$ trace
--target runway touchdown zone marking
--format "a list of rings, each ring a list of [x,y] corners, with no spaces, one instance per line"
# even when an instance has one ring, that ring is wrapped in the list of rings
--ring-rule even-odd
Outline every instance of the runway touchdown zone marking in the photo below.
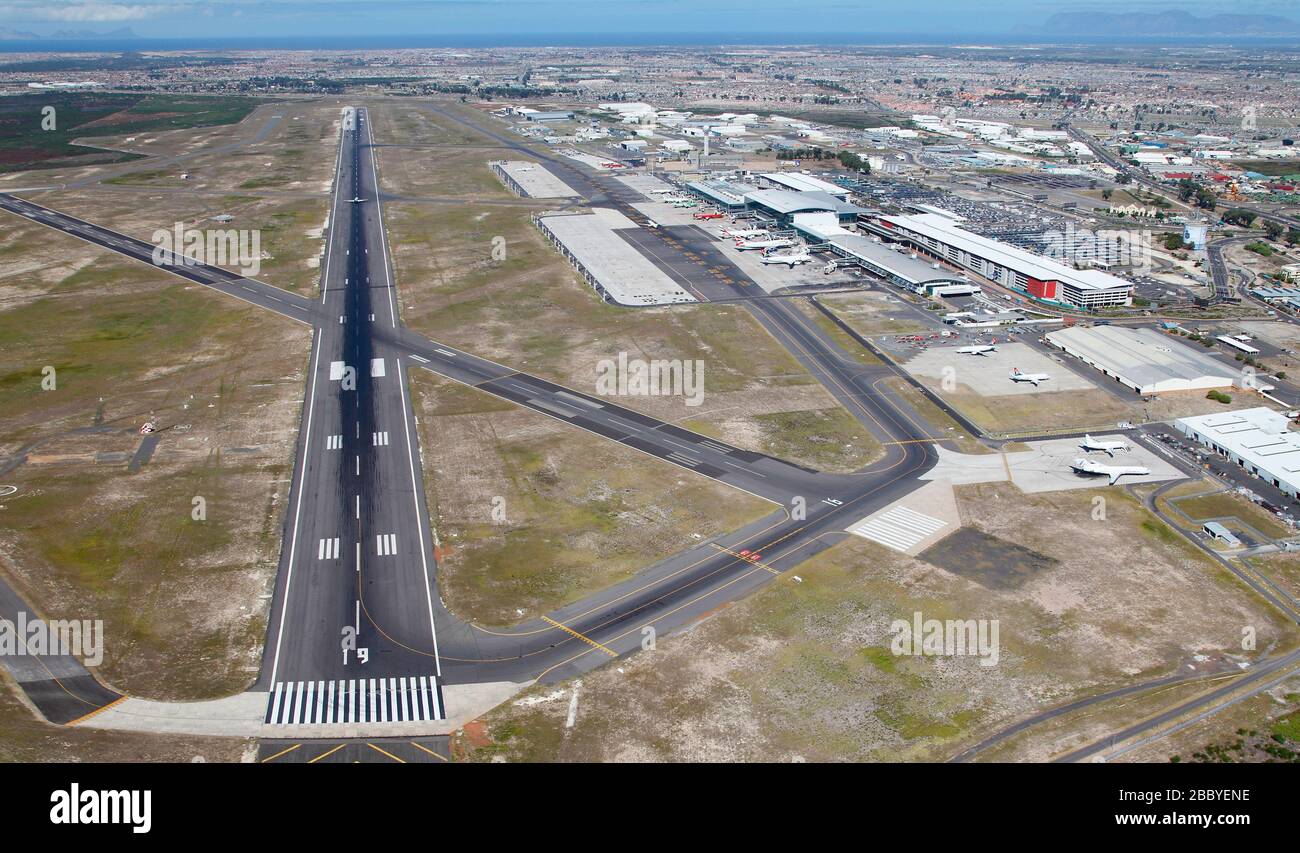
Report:
[[[323,560],[333,560],[338,559],[340,551],[340,539],[336,537],[320,539],[318,545],[318,559]]]
[[[397,554],[397,539],[396,534],[381,534],[376,536],[377,548],[377,552],[379,556],[391,556]]]

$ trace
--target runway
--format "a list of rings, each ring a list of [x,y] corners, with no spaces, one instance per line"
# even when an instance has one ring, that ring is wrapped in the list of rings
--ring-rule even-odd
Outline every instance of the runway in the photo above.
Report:
[[[448,715],[442,688],[455,683],[557,681],[603,664],[760,587],[844,537],[843,528],[918,487],[917,476],[934,464],[930,429],[903,401],[881,384],[891,370],[857,363],[786,299],[747,302],[758,319],[887,447],[883,459],[854,475],[825,474],[718,441],[423,337],[401,325],[384,232],[369,122],[360,109],[355,124],[343,129],[320,296],[315,301],[224,270],[198,265],[161,267],[233,297],[314,326],[309,375],[263,663],[255,689],[266,692],[268,732],[285,737],[308,737],[322,723],[415,725]],[[503,632],[471,625],[448,612],[436,592],[437,568],[407,374],[423,368],[774,502],[769,517],[647,567],[630,580]],[[14,197],[0,195],[1,208],[150,264],[153,246]],[[576,188],[602,199],[605,191],[583,175]]]

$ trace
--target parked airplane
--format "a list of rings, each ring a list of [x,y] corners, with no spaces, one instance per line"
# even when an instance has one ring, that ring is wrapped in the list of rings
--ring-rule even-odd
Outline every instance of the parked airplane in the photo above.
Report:
[[[1129,452],[1132,449],[1124,442],[1092,439],[1090,435],[1086,434],[1080,447],[1086,451],[1103,451],[1113,458],[1115,451]]]
[[[805,263],[812,260],[812,256],[806,251],[800,251],[787,254],[780,254],[774,253],[770,254],[764,253],[760,258],[760,262],[764,264],[787,264],[792,270],[795,265]]]
[[[980,355],[982,356],[991,351],[995,351],[996,347],[991,345],[971,345],[973,346],[962,347],[955,350],[959,354]]]
[[[1012,381],[1019,382],[1031,382],[1036,388],[1042,380],[1043,381],[1050,379],[1050,375],[1043,373],[1039,373],[1029,374],[1023,373],[1017,368],[1013,368],[1012,372],[1008,375]]]
[[[766,237],[769,233],[768,229],[724,229],[722,233],[726,236],[738,239],[749,239],[762,237]]]
[[[1073,470],[1081,474],[1095,476],[1109,476],[1109,485],[1114,485],[1121,476],[1128,475],[1145,475],[1150,474],[1150,470],[1143,466],[1111,466],[1086,458],[1075,458],[1071,464]]]
[[[793,240],[785,239],[761,239],[757,240],[738,240],[734,247],[739,251],[781,248],[795,245]]]

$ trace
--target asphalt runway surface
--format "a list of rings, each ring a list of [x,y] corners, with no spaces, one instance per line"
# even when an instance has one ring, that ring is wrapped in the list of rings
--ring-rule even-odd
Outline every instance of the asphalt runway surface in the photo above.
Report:
[[[883,459],[853,475],[828,475],[726,444],[424,338],[400,325],[367,122],[361,110],[357,127],[343,132],[320,300],[311,300],[231,272],[198,264],[162,265],[177,275],[315,327],[308,384],[259,690],[269,691],[268,720],[312,720],[312,704],[377,702],[386,720],[441,717],[442,685],[494,681],[561,680],[640,648],[649,633],[664,634],[753,591],[842,538],[845,527],[918,487],[916,477],[934,464],[932,429],[881,381],[894,376],[888,367],[859,364],[787,300],[755,300],[749,309],[887,447]],[[437,568],[407,378],[409,369],[426,369],[770,500],[775,510],[766,518],[650,566],[627,581],[522,625],[499,631],[471,625],[445,610],[436,589]],[[154,246],[11,196],[0,196],[0,208],[144,262],[152,263]],[[609,191],[575,166],[563,175],[592,202],[629,203],[635,191]],[[721,258],[702,231],[686,227],[674,236],[706,266]],[[328,700],[306,691],[314,684],[329,685]],[[718,292],[740,293],[744,285],[723,283]]]

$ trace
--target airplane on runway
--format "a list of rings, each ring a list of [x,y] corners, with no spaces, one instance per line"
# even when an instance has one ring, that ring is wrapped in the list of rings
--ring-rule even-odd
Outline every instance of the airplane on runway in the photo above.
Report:
[[[997,350],[994,345],[973,345],[959,348],[955,351],[960,354],[977,355],[982,356],[989,352]]]
[[[760,258],[760,262],[764,264],[786,264],[792,269],[796,265],[808,262],[812,260],[812,256],[806,251],[802,251],[788,254],[764,253]]]
[[[1109,476],[1109,485],[1114,485],[1121,476],[1128,475],[1148,475],[1151,471],[1145,466],[1109,466],[1093,460],[1084,458],[1075,458],[1071,464],[1071,469],[1080,474],[1094,476]]]
[[[1113,441],[1092,439],[1090,435],[1086,434],[1080,447],[1086,451],[1103,451],[1109,456],[1113,457],[1116,451],[1129,452],[1131,449],[1129,445],[1121,441]]]
[[[1036,388],[1042,380],[1043,381],[1050,379],[1050,375],[1043,373],[1039,373],[1029,374],[1023,373],[1017,368],[1013,368],[1012,372],[1008,376],[1013,382],[1031,382]]]
[[[738,240],[735,244],[735,248],[739,251],[772,249],[788,247],[795,245],[794,240],[784,239],[761,239],[757,240]]]
[[[359,197],[354,197],[348,200],[351,203],[362,203],[367,200]]]

